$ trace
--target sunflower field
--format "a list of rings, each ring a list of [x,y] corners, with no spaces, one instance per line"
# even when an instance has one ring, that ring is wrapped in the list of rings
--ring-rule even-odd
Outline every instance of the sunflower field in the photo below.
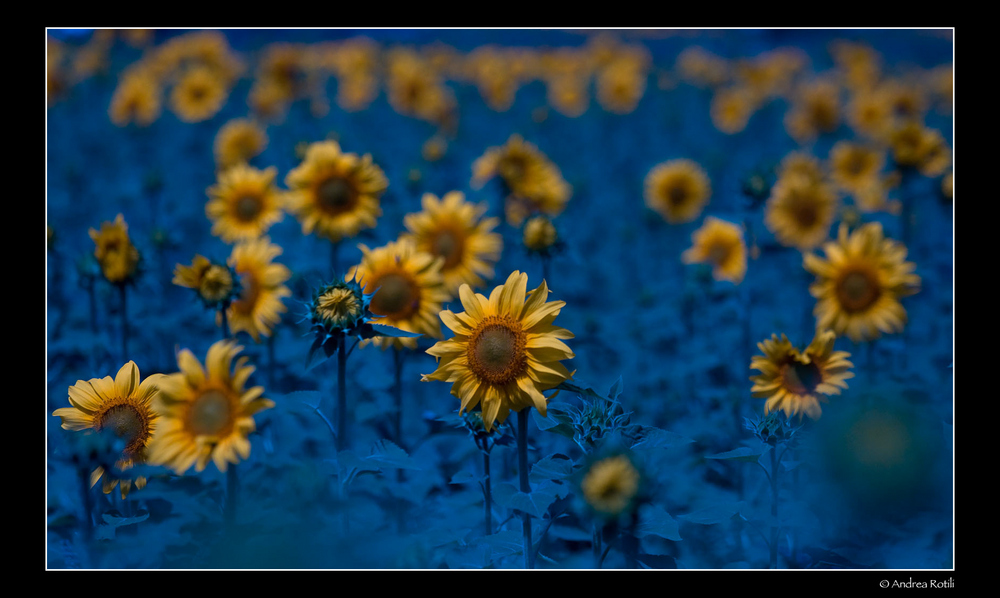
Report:
[[[243,29],[48,29],[46,33],[46,569],[745,569],[919,570],[940,582],[954,572],[953,363],[953,30]]]

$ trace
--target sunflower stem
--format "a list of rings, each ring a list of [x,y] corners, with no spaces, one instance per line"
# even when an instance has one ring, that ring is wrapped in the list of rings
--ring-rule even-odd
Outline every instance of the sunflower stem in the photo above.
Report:
[[[547,285],[551,287],[550,274],[550,258],[548,255],[544,255],[541,257],[542,271],[542,277],[544,281],[546,281]]]
[[[228,305],[223,304],[219,309],[219,313],[221,317],[222,336],[223,340],[228,339],[230,335],[228,322],[227,309]]]
[[[602,548],[602,528],[596,523],[594,522],[592,532],[592,549],[594,561],[594,569],[601,569],[603,561]]]
[[[521,409],[517,414],[518,424],[517,449],[518,453],[518,464],[520,487],[520,491],[527,494],[531,492],[528,473],[527,442],[528,412],[530,408],[526,407]],[[532,549],[532,539],[530,513],[522,512],[522,527],[524,562],[524,569],[534,569],[534,553]]]
[[[769,547],[769,569],[778,569],[777,555],[778,533],[777,517],[778,515],[778,466],[780,460],[775,449],[770,450],[771,476],[770,474],[771,504],[771,525]]]
[[[274,392],[275,386],[275,339],[277,331],[275,329],[267,338],[267,354],[268,358],[267,367],[267,375],[269,388]]]
[[[226,473],[226,492],[224,512],[224,521],[227,532],[231,532],[234,528],[238,508],[239,490],[239,483],[236,464],[229,464]]]
[[[128,358],[128,331],[127,308],[127,289],[125,283],[120,283],[119,287],[121,314],[121,340],[122,354],[121,361],[125,363]]]
[[[339,272],[339,253],[340,241],[332,241],[331,244],[331,273],[334,278],[339,278],[338,274]]]
[[[492,501],[490,471],[490,453],[483,451],[484,477],[484,483],[483,487],[484,495],[484,516],[486,535],[492,535],[493,531],[492,524]]]
[[[78,468],[79,474],[80,485],[83,510],[83,531],[84,543],[88,551],[93,537],[94,524],[93,517],[94,504],[89,481],[90,474],[85,467]]]
[[[347,438],[346,389],[346,368],[345,337],[342,333],[338,339],[337,357],[338,355],[338,379],[337,402],[338,431],[337,434],[337,448],[338,452],[344,450],[347,445]]]
[[[402,374],[405,355],[401,348],[395,347],[393,352],[395,383],[394,388],[394,422],[393,431],[396,444],[401,448],[403,447],[402,438],[402,415],[403,401],[402,397],[403,381]],[[399,499],[397,505],[397,528],[401,533],[404,525],[404,509],[405,505],[402,499]],[[397,483],[402,484],[405,480],[404,470],[400,467],[396,472]]]

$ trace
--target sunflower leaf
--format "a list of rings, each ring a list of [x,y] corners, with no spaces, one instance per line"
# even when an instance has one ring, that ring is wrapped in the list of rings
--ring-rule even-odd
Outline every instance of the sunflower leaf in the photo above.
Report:
[[[767,445],[762,445],[758,448],[748,447],[742,447],[721,453],[706,456],[705,459],[730,460],[735,460],[747,462],[757,462],[762,455],[767,453],[771,447]]]
[[[628,428],[626,435],[632,437],[632,443],[631,448],[636,449],[670,448],[694,442],[694,440],[673,432],[650,426],[643,426],[637,424]]]
[[[467,470],[462,470],[453,475],[448,484],[465,484],[483,480],[486,476],[479,476]]]
[[[639,522],[635,529],[635,535],[640,538],[650,535],[655,535],[673,541],[679,541],[682,539],[679,533],[679,527],[677,522],[659,505],[648,504],[641,507],[639,513]]]
[[[322,399],[322,394],[318,391],[295,391],[285,394],[283,399],[289,399],[302,402],[304,404],[314,409],[318,407]]]
[[[382,336],[398,338],[415,338],[423,335],[420,333],[410,332],[395,327],[382,324],[376,324],[372,323],[370,325],[372,329],[378,336]]]
[[[723,503],[714,504],[690,513],[679,516],[680,520],[703,525],[710,525],[730,520],[734,515],[740,512],[745,503],[741,502]]]
[[[307,354],[305,367],[308,371],[326,359],[331,355],[324,346],[322,337],[317,337],[313,342]],[[320,347],[324,347],[323,356],[320,356],[319,351]],[[334,343],[334,349],[336,346]]]
[[[531,468],[529,478],[532,483],[538,483],[547,480],[552,480],[563,479],[572,474],[573,468],[573,462],[567,456],[557,453],[544,458],[536,462]]]
[[[392,468],[416,470],[423,469],[400,447],[388,440],[383,439],[377,442],[373,447],[370,455],[364,458],[368,461],[376,463],[381,467]]]
[[[609,390],[608,397],[610,400],[615,401],[619,397],[623,390],[623,379],[621,375],[619,377]]]

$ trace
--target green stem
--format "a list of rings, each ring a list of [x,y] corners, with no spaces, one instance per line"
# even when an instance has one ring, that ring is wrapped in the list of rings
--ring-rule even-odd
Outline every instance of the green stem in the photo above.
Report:
[[[338,340],[338,347],[337,351],[338,361],[338,380],[337,403],[338,428],[337,439],[337,448],[338,452],[346,448],[347,444],[346,383],[346,368],[345,337],[342,333]]]
[[[404,357],[403,350],[397,347],[393,349],[394,369],[395,382],[394,389],[394,412],[393,431],[396,444],[402,448],[402,419],[403,401],[402,397],[403,381],[402,376]],[[398,471],[402,474],[402,469]]]
[[[778,569],[777,556],[778,532],[777,518],[778,514],[778,468],[779,460],[775,447],[770,451],[771,457],[771,473],[770,477],[771,497],[771,516],[772,520],[769,547],[769,569]]]
[[[527,451],[527,440],[528,412],[530,408],[521,408],[517,415],[518,427],[517,445],[520,491],[529,495],[531,491],[529,481]],[[532,539],[530,515],[522,511],[522,527],[524,562],[524,569],[534,569],[534,553],[532,549]]]
[[[603,561],[602,544],[602,528],[596,523],[594,523],[592,533],[592,548],[594,560],[594,569],[601,569]]]
[[[121,361],[124,363],[128,358],[128,331],[127,308],[127,289],[125,283],[119,284],[121,312],[121,338],[122,356]]]
[[[490,453],[483,451],[484,475],[484,484],[483,488],[484,494],[484,515],[486,535],[492,535],[493,531],[492,524],[492,501],[490,471]]]
[[[335,241],[331,243],[331,270],[333,278],[339,278],[339,253],[340,241]]]
[[[228,306],[224,305],[219,308],[219,312],[221,317],[221,321],[222,333],[223,340],[229,339],[230,335],[228,320],[227,310]]]
[[[89,552],[90,546],[93,536],[94,525],[93,518],[93,498],[89,481],[90,476],[88,470],[80,466],[79,471],[80,488],[84,514],[83,519],[83,526],[84,544]]]

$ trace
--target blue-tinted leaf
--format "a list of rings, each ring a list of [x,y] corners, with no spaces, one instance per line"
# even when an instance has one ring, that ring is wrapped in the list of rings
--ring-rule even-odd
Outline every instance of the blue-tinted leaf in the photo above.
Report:
[[[672,518],[660,505],[648,504],[641,507],[639,513],[639,522],[635,529],[635,535],[640,538],[650,535],[655,535],[673,541],[679,541],[682,539],[679,533],[679,527],[677,521]]]
[[[400,338],[415,338],[423,335],[420,333],[411,332],[383,324],[378,324],[372,323],[370,325],[372,329],[377,335],[382,336]]]
[[[617,400],[623,390],[623,380],[621,375],[611,387],[608,394],[608,398],[612,400]]]
[[[692,439],[686,437],[676,433],[649,426],[636,425],[630,429],[632,437],[638,439],[633,442],[631,448],[636,449],[662,449],[671,448],[694,442]]]
[[[521,492],[514,486],[508,483],[502,483],[494,486],[492,490],[492,496],[495,503],[499,506],[509,509],[522,511],[539,518],[544,516],[548,508],[558,497],[557,493],[544,489],[537,489],[528,494]]]
[[[538,483],[545,480],[553,480],[565,478],[572,474],[573,468],[573,462],[569,458],[562,454],[556,453],[540,460],[533,465],[530,471],[529,480],[533,483]]]
[[[309,349],[306,360],[305,369],[309,370],[326,360],[329,356],[326,350],[320,350],[323,345],[323,337],[317,337]]]
[[[731,519],[735,514],[739,513],[744,504],[741,500],[740,502],[724,503],[714,504],[685,515],[680,515],[679,519],[692,523],[704,525],[709,525],[719,523]]]
[[[504,557],[523,553],[523,539],[520,530],[511,530],[504,530],[492,535],[480,537],[476,540],[476,544],[488,546],[491,550],[491,560],[496,560]]]
[[[402,449],[390,441],[384,439],[377,442],[373,447],[370,455],[365,458],[366,461],[377,463],[380,467],[419,470],[422,468]]]
[[[294,391],[284,395],[283,399],[289,401],[297,401],[316,409],[322,401],[322,394],[318,391]]]
[[[113,510],[102,514],[102,520],[110,526],[115,527],[120,527],[139,523],[149,518],[149,513],[146,511],[141,512],[137,515],[129,517],[125,516],[115,510]]]
[[[445,561],[450,569],[483,569],[490,565],[492,558],[492,548],[487,544],[479,544],[474,546],[463,546],[447,553],[445,557]]]
[[[480,481],[486,478],[485,476],[477,475],[469,471],[461,471],[454,474],[448,484],[465,484]]]
[[[757,462],[761,456],[769,451],[771,447],[768,445],[762,445],[756,448],[750,447],[742,447],[729,451],[712,455],[706,456],[705,459],[731,460],[735,460],[747,462]]]

